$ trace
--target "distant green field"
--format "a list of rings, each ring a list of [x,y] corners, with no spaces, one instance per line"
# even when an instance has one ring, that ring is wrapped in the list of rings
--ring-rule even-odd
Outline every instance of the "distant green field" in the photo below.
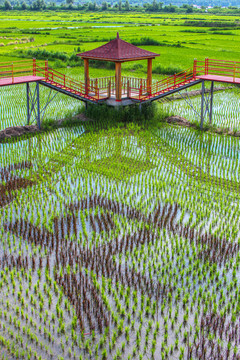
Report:
[[[44,49],[48,52],[56,52],[64,53],[70,56],[78,52],[92,49],[103,44],[116,36],[116,32],[120,32],[120,37],[126,41],[139,43],[142,48],[162,54],[154,62],[153,69],[163,69],[183,70],[192,66],[194,57],[201,60],[206,57],[219,59],[240,60],[240,26],[238,17],[204,15],[171,15],[153,14],[129,14],[62,12],[49,12],[44,13],[22,12],[0,12],[0,30],[1,34],[0,45],[0,61],[8,61],[20,56],[25,56],[28,50]],[[140,75],[145,74],[147,63],[143,61],[138,68],[134,62],[126,63],[124,67],[126,74],[133,73]],[[141,45],[142,38],[153,40],[159,44],[158,46]],[[97,75],[104,76],[112,71],[106,70],[98,70]],[[55,67],[66,66],[60,61],[56,61]],[[95,70],[91,75],[95,76]]]

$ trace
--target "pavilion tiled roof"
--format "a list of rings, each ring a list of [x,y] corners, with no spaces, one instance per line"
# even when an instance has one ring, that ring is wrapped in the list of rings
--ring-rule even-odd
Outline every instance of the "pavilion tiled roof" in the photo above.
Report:
[[[155,53],[142,49],[123,40],[119,38],[119,34],[117,32],[117,38],[95,49],[81,53],[76,55],[83,58],[103,60],[112,61],[127,61],[140,59],[144,59],[153,58],[160,55]]]

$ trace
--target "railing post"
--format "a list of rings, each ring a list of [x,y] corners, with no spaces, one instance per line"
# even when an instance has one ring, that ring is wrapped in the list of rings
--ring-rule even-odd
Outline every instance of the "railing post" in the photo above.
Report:
[[[174,74],[174,88],[176,85],[176,74]]]
[[[66,76],[64,74],[64,86],[65,88],[66,80]]]
[[[139,94],[139,101],[141,99],[142,95],[142,85],[140,85]],[[150,94],[150,93],[149,91],[149,96]],[[150,90],[150,86],[149,89]]]
[[[90,84],[89,77],[89,59],[84,58],[84,70],[85,86],[85,95],[88,96],[89,88],[89,82]]]
[[[12,83],[14,83],[14,79],[13,68],[13,62],[12,64]]]
[[[236,63],[234,63],[234,67],[233,78],[233,82],[235,82],[236,70]]]
[[[46,60],[45,63],[45,80],[48,80],[48,60]]]
[[[128,79],[127,82],[127,98],[130,98],[130,83]]]
[[[193,74],[194,80],[196,77],[196,73],[197,61],[198,60],[194,59],[193,70]]]
[[[36,59],[33,59],[33,76],[36,76]]]
[[[152,93],[152,88],[153,87],[149,86],[147,88],[147,96],[150,97]],[[142,87],[141,90],[141,96],[143,92],[143,91]]]
[[[111,94],[111,80],[109,80],[108,85],[108,90],[107,97],[110,98]]]
[[[205,75],[208,75],[208,64],[209,66],[208,62],[208,58],[205,58]]]
[[[95,93],[96,97],[98,93],[99,96],[98,80],[98,79],[95,79]]]

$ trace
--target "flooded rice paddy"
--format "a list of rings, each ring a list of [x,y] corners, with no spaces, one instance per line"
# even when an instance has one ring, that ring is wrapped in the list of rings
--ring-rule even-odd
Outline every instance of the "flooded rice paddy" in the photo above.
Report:
[[[70,128],[64,128],[40,134],[32,138],[0,145],[0,317],[0,355],[2,359],[205,359],[240,359],[239,210],[240,191],[239,174],[240,145],[237,138],[198,132],[194,130],[163,125],[156,129],[147,130],[136,124],[128,124],[120,127],[97,121]]]

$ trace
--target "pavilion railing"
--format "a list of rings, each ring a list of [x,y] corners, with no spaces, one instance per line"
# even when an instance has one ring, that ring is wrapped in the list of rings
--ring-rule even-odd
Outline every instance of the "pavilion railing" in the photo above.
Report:
[[[107,89],[109,84],[109,80],[112,84],[115,84],[115,76],[109,76],[107,77],[102,77],[98,78],[90,79],[90,86],[98,86],[98,87],[100,90],[105,89]]]
[[[109,98],[112,94],[115,94],[115,76],[110,76],[106,77],[103,77],[91,79],[89,81],[89,86],[93,88],[93,87],[98,88],[99,92],[99,95],[101,99],[105,98]]]
[[[129,91],[129,89],[133,89],[136,88],[140,89],[140,87],[141,87],[144,93],[147,89],[147,79],[141,78],[136,78],[132,77],[122,76],[122,86],[123,94],[127,94]]]
[[[110,77],[105,77],[90,79],[90,86],[94,87],[98,87],[100,94],[104,95],[104,94],[110,97],[111,95],[115,95],[116,91],[116,83],[115,76],[108,76]],[[122,95],[124,95],[128,94],[128,89],[131,88],[140,88],[141,85],[144,92],[146,92],[147,88],[147,79],[130,77],[126,76],[122,76],[121,78],[122,84]]]

